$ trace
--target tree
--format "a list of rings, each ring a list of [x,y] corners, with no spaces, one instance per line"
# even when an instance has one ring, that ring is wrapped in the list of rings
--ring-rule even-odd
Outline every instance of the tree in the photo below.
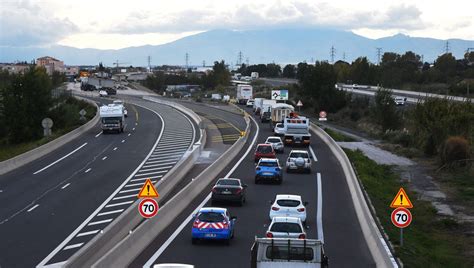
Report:
[[[219,85],[225,86],[229,85],[231,77],[230,73],[226,66],[224,61],[223,60],[219,62],[218,61],[214,62],[213,70],[211,74],[212,87],[215,87]]]
[[[381,126],[383,132],[390,130],[394,130],[398,129],[401,123],[401,119],[400,115],[396,109],[396,105],[392,96],[392,91],[384,88],[380,88],[375,95],[375,105],[373,109],[373,116],[377,124]]]
[[[447,82],[455,75],[456,71],[456,64],[457,66],[456,60],[452,55],[451,53],[447,53],[438,57],[434,64],[434,67],[441,72],[443,82]]]
[[[288,78],[295,78],[296,74],[296,69],[295,65],[289,64],[287,64],[283,69],[283,71],[282,76]]]
[[[5,116],[5,120],[8,130],[9,140],[13,143],[17,143],[37,138],[41,136],[42,130],[41,122],[47,115],[53,104],[51,94],[51,81],[44,68],[38,68],[32,67],[26,73],[15,78],[14,82],[3,90],[3,99]]]
[[[352,64],[351,73],[352,80],[354,83],[363,84],[370,84],[370,68],[369,63],[366,57],[360,57],[355,60]]]
[[[263,74],[267,77],[280,77],[282,72],[281,69],[280,65],[275,64],[273,63],[269,63],[271,64],[267,64],[266,68],[266,72]]]

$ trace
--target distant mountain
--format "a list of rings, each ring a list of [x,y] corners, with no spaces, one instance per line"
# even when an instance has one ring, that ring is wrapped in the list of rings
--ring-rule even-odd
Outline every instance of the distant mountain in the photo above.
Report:
[[[0,62],[27,61],[46,55],[55,57],[62,60],[68,65],[94,65],[102,62],[109,67],[116,61],[127,62],[123,65],[147,66],[147,57],[151,56],[153,65],[171,64],[180,65],[185,65],[185,54],[188,53],[190,65],[202,65],[203,61],[210,66],[214,61],[223,59],[228,63],[237,63],[239,51],[243,54],[243,63],[248,59],[250,64],[275,62],[282,64],[316,60],[330,60],[330,50],[333,45],[335,49],[335,61],[342,59],[344,54],[346,61],[351,61],[360,56],[366,56],[372,62],[377,62],[377,53],[376,48],[382,48],[382,52],[390,52],[403,53],[410,50],[424,57],[425,61],[432,62],[444,52],[446,40],[412,37],[400,34],[394,36],[377,39],[366,38],[347,31],[320,29],[274,29],[270,30],[235,31],[227,30],[214,30],[186,37],[167,44],[154,46],[148,45],[115,50],[81,49],[64,46],[55,46],[48,48],[20,47],[0,47]],[[467,48],[474,47],[474,40],[448,39],[450,51],[457,58],[462,58]]]

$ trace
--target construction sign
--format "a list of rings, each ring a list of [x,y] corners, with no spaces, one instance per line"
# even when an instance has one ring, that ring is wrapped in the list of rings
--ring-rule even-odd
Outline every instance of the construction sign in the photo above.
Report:
[[[400,188],[400,189],[393,200],[390,206],[392,208],[404,207],[405,208],[413,208],[413,205],[410,200],[408,196],[403,188]]]
[[[138,198],[158,198],[159,196],[158,192],[157,191],[152,183],[150,179],[147,179],[145,183],[140,191],[138,195]]]

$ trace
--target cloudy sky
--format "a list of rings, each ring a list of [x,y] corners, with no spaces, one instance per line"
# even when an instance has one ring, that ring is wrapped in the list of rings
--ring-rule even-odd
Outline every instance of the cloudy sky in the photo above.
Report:
[[[474,40],[474,0],[395,0],[391,1],[369,0],[333,0],[329,1],[313,0],[189,0],[131,0],[0,0],[0,46],[47,46],[58,44],[82,48],[116,49],[131,46],[163,44],[185,36],[213,29],[232,29],[239,30],[308,27],[323,27],[351,31],[369,38],[377,38],[402,33],[412,36],[429,37],[444,39],[456,38]]]

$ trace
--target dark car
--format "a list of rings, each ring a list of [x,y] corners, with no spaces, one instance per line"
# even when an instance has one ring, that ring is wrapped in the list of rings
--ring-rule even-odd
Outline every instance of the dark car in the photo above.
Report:
[[[108,95],[116,95],[117,93],[116,89],[108,87],[103,87],[102,89],[106,91]]]
[[[272,145],[270,144],[258,144],[255,151],[255,155],[254,158],[255,162],[257,162],[262,158],[276,158],[276,155]]]
[[[211,203],[213,204],[217,201],[221,201],[238,202],[238,204],[242,206],[245,201],[245,192],[247,185],[242,183],[240,179],[230,178],[220,178],[213,187],[212,190]]]

